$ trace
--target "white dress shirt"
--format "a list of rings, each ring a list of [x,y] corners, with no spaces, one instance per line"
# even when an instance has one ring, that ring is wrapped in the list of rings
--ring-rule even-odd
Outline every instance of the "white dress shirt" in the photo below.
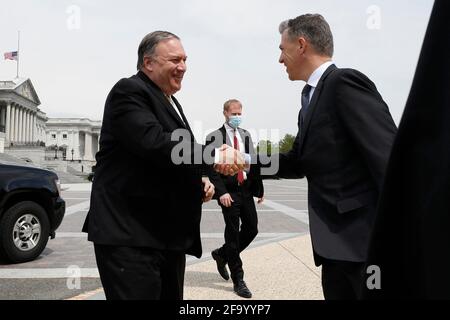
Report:
[[[332,61],[327,61],[317,68],[310,76],[307,82],[306,83],[311,86],[311,88],[309,96],[310,101],[312,97],[320,79],[324,73],[331,65],[336,64]]]
[[[239,146],[239,150],[244,156],[246,159],[245,152],[245,146],[243,142],[243,140],[240,134],[239,130],[235,129],[228,125],[228,123],[225,123],[224,125],[228,136],[230,140],[231,144],[231,145],[234,149],[234,138],[235,132],[238,142]],[[245,170],[244,173],[244,180],[247,179],[247,174]]]
[[[235,130],[235,129],[228,125],[228,123],[225,123],[224,125],[229,138],[231,143],[231,146],[234,147],[234,139],[235,131],[239,145],[239,150],[241,153],[245,153],[245,146],[243,142],[242,138],[239,132],[239,130]]]
[[[168,100],[176,112],[179,116],[180,120],[181,118],[182,123],[186,125],[184,122],[183,117],[182,117],[180,112],[177,106],[173,100],[171,96],[165,95]]]

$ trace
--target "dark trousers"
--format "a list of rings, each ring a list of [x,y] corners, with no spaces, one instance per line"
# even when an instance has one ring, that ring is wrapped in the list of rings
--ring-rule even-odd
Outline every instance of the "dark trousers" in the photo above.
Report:
[[[363,297],[363,287],[365,284],[365,263],[352,262],[323,259],[322,266],[322,284],[325,300],[361,300]]]
[[[108,246],[95,244],[95,252],[98,269],[107,300],[183,300],[183,294],[184,276],[186,259],[184,252],[172,251],[165,251],[148,248]]]
[[[225,230],[224,235],[225,239],[225,243],[219,250],[219,254],[228,264],[231,273],[231,277],[234,282],[243,278],[244,274],[242,261],[239,254],[254,240],[258,232],[257,225],[258,223],[256,207],[251,193],[246,190],[242,190],[237,192],[229,192],[234,201],[230,207],[221,206],[225,223]]]

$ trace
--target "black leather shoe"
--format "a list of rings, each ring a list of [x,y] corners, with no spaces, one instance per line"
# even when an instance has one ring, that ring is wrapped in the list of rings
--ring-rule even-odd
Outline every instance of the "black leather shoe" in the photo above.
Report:
[[[218,250],[219,249],[217,249],[213,251],[212,250],[211,255],[216,262],[218,272],[222,277],[225,280],[229,280],[230,277],[228,272],[226,268],[226,263],[224,259],[219,255]]]
[[[251,292],[246,285],[246,283],[242,280],[238,280],[238,281],[234,283],[234,290],[238,296],[245,298],[250,298],[252,297],[252,293]]]

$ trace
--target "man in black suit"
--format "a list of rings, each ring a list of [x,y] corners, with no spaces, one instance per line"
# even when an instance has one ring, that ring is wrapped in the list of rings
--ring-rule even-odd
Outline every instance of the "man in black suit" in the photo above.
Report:
[[[88,239],[94,243],[97,264],[107,299],[182,299],[186,253],[200,258],[202,251],[199,232],[202,201],[210,201],[215,189],[206,176],[212,168],[203,157],[205,147],[196,143],[192,131],[180,105],[173,95],[181,89],[181,83],[186,70],[186,55],[178,37],[170,32],[157,31],[145,36],[138,49],[138,73],[130,78],[120,80],[112,89],[106,100],[100,143],[100,150],[96,156],[97,163],[91,196],[91,205],[83,230],[89,234]],[[234,151],[222,150],[218,155],[222,160],[228,151],[228,159],[236,159],[238,163],[241,156]],[[226,172],[236,172],[235,165]],[[200,164],[195,162],[200,152]]]
[[[308,180],[308,195],[310,230],[316,266],[322,265],[322,283],[325,299],[361,299],[365,273],[364,264],[367,258],[369,241],[374,222],[377,204],[391,148],[397,130],[386,104],[372,82],[360,72],[352,69],[338,69],[332,61],[333,51],[333,38],[329,25],[320,14],[306,14],[280,24],[281,41],[279,62],[285,65],[290,80],[295,81],[299,80],[307,81],[302,93],[302,106],[298,118],[298,131],[292,150],[285,154],[280,154],[278,176],[284,178],[301,178],[306,176]]]
[[[308,180],[308,195],[310,230],[316,266],[322,265],[322,283],[325,299],[361,299],[365,273],[364,264],[367,258],[369,241],[374,222],[377,204],[391,148],[396,132],[396,128],[387,106],[378,92],[373,82],[360,72],[352,69],[338,69],[332,61],[333,51],[333,38],[329,25],[320,14],[306,14],[280,24],[281,41],[279,62],[285,65],[290,80],[294,81],[298,80],[307,81],[302,93],[302,106],[298,118],[298,132],[293,148],[289,153],[280,155],[279,176],[289,178],[306,176]]]
[[[228,262],[235,291],[239,296],[250,299],[252,295],[244,280],[244,272],[240,253],[251,243],[258,233],[257,223],[258,225],[257,213],[253,197],[258,197],[258,203],[262,203],[264,191],[261,178],[251,171],[242,171],[234,176],[228,176],[213,174],[210,178],[216,189],[215,195],[222,210],[226,227],[224,232],[225,244],[212,252],[212,257],[216,262],[219,273],[226,281],[230,278],[225,266]],[[240,127],[242,114],[242,105],[240,101],[233,99],[225,102],[223,112],[226,121],[223,126],[209,135],[206,140],[207,145],[211,144],[217,147],[226,144],[249,155],[255,154],[254,148],[250,133]]]
[[[383,191],[381,195],[369,253],[368,265],[377,267],[367,276],[369,284],[366,298],[375,299],[450,300],[450,172],[450,90],[450,37],[450,2],[446,0],[436,0],[431,14],[412,86],[400,124],[387,170]]]

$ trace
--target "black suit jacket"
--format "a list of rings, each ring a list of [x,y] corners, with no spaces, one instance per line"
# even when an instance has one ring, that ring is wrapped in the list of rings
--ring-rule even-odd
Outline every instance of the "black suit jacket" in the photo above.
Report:
[[[98,244],[108,245],[150,247],[163,250],[182,250],[199,258],[202,252],[199,232],[203,191],[201,179],[203,171],[210,168],[202,165],[174,165],[170,154],[179,141],[172,141],[171,133],[178,129],[190,138],[184,141],[192,147],[190,155],[194,156],[194,150],[202,152],[202,147],[196,144],[189,125],[177,100],[173,98],[182,116],[183,122],[162,92],[142,71],[130,78],[120,80],[113,88],[107,98],[104,112],[99,151],[96,156],[97,163],[94,182],[92,188],[90,209],[83,230],[89,233],[88,239]]]
[[[406,299],[421,300],[419,299],[450,300],[450,249],[450,125],[450,41],[450,2],[446,0],[437,0],[434,4],[411,89],[399,128],[388,167],[371,244],[368,265],[377,265],[381,271],[381,290],[370,290],[366,292],[368,298],[401,300]]]
[[[214,198],[218,199],[223,195],[227,193],[237,191],[238,186],[237,175],[231,176],[220,175],[214,171],[210,171],[209,177],[211,181],[215,186],[215,193]],[[260,198],[264,196],[264,189],[259,170],[250,170],[250,171],[247,175],[247,183],[253,196]],[[213,146],[218,149],[223,143],[233,147],[233,143],[229,138],[224,125],[222,127],[208,135],[206,139],[206,145]],[[250,133],[244,129],[238,128],[239,133],[243,141],[245,148],[245,153],[255,156],[255,152]]]
[[[323,74],[313,94],[303,127],[299,129],[293,148],[289,153],[280,155],[280,168],[277,176],[288,178],[308,177],[308,194],[310,229],[316,264],[321,265],[321,257],[334,260],[361,262],[366,261],[369,242],[374,222],[377,203],[391,149],[396,132],[396,128],[386,104],[381,97],[372,81],[360,72],[350,69],[339,69],[332,64]]]

